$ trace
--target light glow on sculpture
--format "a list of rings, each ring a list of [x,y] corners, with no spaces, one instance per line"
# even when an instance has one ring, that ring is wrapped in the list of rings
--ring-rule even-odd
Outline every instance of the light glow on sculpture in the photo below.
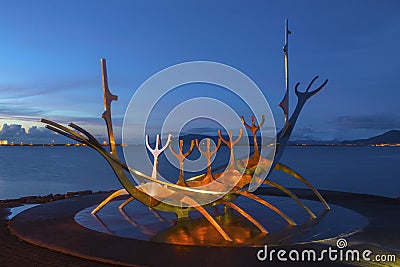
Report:
[[[110,151],[106,150],[98,140],[86,130],[75,124],[71,123],[66,127],[51,121],[42,119],[47,128],[92,148],[102,155],[110,165],[123,187],[108,197],[92,211],[93,216],[108,203],[119,196],[129,195],[128,199],[119,206],[120,211],[130,223],[135,223],[123,210],[130,202],[136,200],[152,209],[162,211],[175,213],[178,218],[187,218],[190,211],[197,210],[218,232],[226,241],[233,241],[232,235],[225,230],[205,208],[220,205],[233,209],[256,227],[262,236],[268,234],[268,230],[243,209],[233,202],[239,197],[247,198],[262,205],[276,213],[289,225],[297,225],[292,219],[275,206],[251,192],[261,184],[271,186],[285,193],[291,198],[313,219],[318,218],[297,196],[283,185],[269,180],[270,169],[284,171],[310,188],[323,204],[326,210],[330,209],[329,205],[315,188],[303,177],[298,173],[280,162],[281,157],[301,111],[306,101],[319,92],[327,84],[327,80],[320,85],[316,90],[310,91],[312,85],[318,76],[313,79],[304,92],[298,91],[299,82],[295,87],[295,92],[298,99],[294,112],[288,118],[288,91],[280,105],[283,109],[286,123],[282,130],[274,137],[279,145],[270,158],[262,156],[257,138],[257,133],[263,130],[263,126],[270,114],[263,115],[258,125],[254,116],[251,117],[251,125],[246,123],[245,117],[240,117],[241,127],[246,127],[252,134],[254,152],[246,159],[235,159],[234,148],[243,136],[243,130],[239,129],[239,136],[235,139],[230,129],[228,133],[228,138],[224,137],[218,129],[218,140],[215,148],[211,150],[211,141],[208,137],[204,148],[198,139],[190,140],[190,148],[183,153],[183,140],[179,140],[179,151],[175,152],[170,145],[172,136],[170,133],[165,143],[161,145],[161,135],[156,136],[155,148],[151,148],[149,141],[150,136],[146,135],[145,143],[148,150],[153,156],[153,165],[151,177],[119,160],[116,148],[112,126],[111,103],[119,98],[109,91],[105,59],[101,59],[104,105],[105,110],[102,116],[106,123],[110,147]],[[169,148],[172,154],[179,160],[179,176],[176,184],[158,178],[158,164],[159,156]],[[196,148],[207,161],[207,169],[204,174],[185,179],[184,174],[184,161]],[[211,164],[211,159],[219,150],[222,143],[229,148],[229,163],[213,170]],[[287,42],[286,38],[285,51],[285,58],[286,88],[288,89]],[[134,184],[124,172],[128,172],[139,179],[140,183]],[[289,32],[286,23],[286,37]],[[261,144],[261,150],[268,147]],[[201,228],[199,233],[195,233],[201,238]]]

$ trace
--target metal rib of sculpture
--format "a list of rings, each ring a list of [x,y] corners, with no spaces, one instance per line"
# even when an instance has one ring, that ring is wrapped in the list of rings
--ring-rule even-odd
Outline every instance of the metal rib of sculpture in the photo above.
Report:
[[[225,140],[218,131],[220,138],[214,151],[210,151],[210,139],[206,140],[207,150],[202,150],[197,139],[195,144],[199,150],[206,158],[208,162],[206,174],[186,180],[183,177],[183,161],[193,149],[193,140],[189,151],[184,154],[182,150],[183,143],[180,147],[180,154],[174,153],[180,157],[180,175],[177,184],[170,183],[157,179],[157,157],[169,146],[171,135],[162,149],[158,149],[160,142],[159,136],[157,136],[155,150],[148,145],[148,136],[145,143],[154,156],[153,172],[151,177],[129,167],[119,159],[115,149],[115,145],[111,113],[111,102],[118,97],[110,93],[108,85],[105,59],[101,60],[105,110],[102,116],[106,122],[110,145],[110,152],[106,151],[96,139],[87,131],[73,123],[69,124],[69,128],[48,120],[42,119],[47,128],[88,146],[100,153],[110,165],[121,184],[123,188],[113,193],[101,203],[92,211],[94,215],[106,204],[118,196],[127,194],[131,196],[119,206],[121,211],[131,200],[136,200],[152,209],[162,211],[175,213],[178,218],[188,217],[189,210],[197,210],[209,221],[225,240],[232,241],[232,239],[207,211],[206,207],[220,205],[229,206],[255,225],[263,235],[269,232],[251,216],[233,202],[239,195],[257,202],[277,213],[290,225],[296,225],[296,223],[279,209],[267,201],[247,191],[246,187],[250,182],[257,166],[263,164],[264,158],[260,155],[256,135],[257,131],[262,125],[264,121],[264,115],[260,124],[256,126],[252,116],[252,126],[246,124],[243,118],[243,123],[253,134],[254,152],[251,158],[253,162],[257,159],[256,165],[244,164],[245,171],[236,181],[236,186],[227,193],[199,189],[195,187],[214,181],[213,175],[218,176],[222,174],[213,174],[210,159],[218,150],[222,142],[227,145],[230,150],[230,161],[227,170],[235,173],[234,167],[239,161],[234,160],[233,151],[234,145],[239,141],[241,134],[238,139],[233,140],[231,130],[229,134],[230,141]],[[278,147],[270,169],[280,170],[287,173],[306,184],[312,190],[325,206],[329,210],[328,204],[311,184],[296,172],[285,165],[279,162],[300,113],[306,101],[321,90],[326,85],[327,80],[315,90],[309,91],[317,76],[311,82],[305,92],[298,91],[299,82],[294,88],[298,99],[296,107],[290,118],[285,121],[285,127],[277,134]],[[275,187],[286,193],[305,209],[312,219],[316,217],[295,195],[282,185],[271,181],[267,178],[262,183]],[[216,200],[206,205],[202,206],[192,198],[193,194],[206,194],[217,196]],[[159,199],[172,196],[188,206],[182,207],[169,204]],[[124,172],[129,172],[133,175],[140,178],[143,183],[139,185],[134,185]],[[281,103],[285,112],[285,119],[288,111],[288,100]],[[155,189],[156,195],[148,194]],[[229,179],[222,179],[223,182],[229,183]]]
[[[208,137],[206,140],[206,150],[203,150],[200,145],[197,138],[195,141],[196,146],[200,153],[206,158],[207,162],[207,170],[206,175],[202,177],[202,180],[201,180],[199,185],[203,185],[208,184],[214,181],[216,181],[215,180],[212,173],[211,164],[211,160],[212,156],[216,154],[219,149],[221,144],[221,140],[219,138],[217,144],[214,150],[211,150],[211,141]]]
[[[102,115],[102,117],[105,121],[107,128],[108,138],[109,136],[110,152],[111,154],[116,155],[116,150],[114,134],[112,123],[111,106],[112,101],[116,101],[118,100],[118,96],[112,94],[109,89],[108,85],[108,81],[106,64],[106,60],[102,58],[101,60],[102,74],[102,84],[104,96],[104,111]]]
[[[235,140],[233,140],[232,131],[233,130],[229,130],[228,135],[229,133],[229,141],[224,139],[225,138],[221,135],[221,131],[219,129],[218,132],[219,140],[220,140],[228,147],[230,151],[230,155],[229,164],[227,170],[232,171],[236,170],[237,171],[235,168],[235,160],[233,151],[233,147],[239,142],[242,137],[243,132],[242,129],[240,129],[238,138]]]
[[[249,129],[253,136],[253,147],[254,151],[252,156],[249,160],[246,168],[250,168],[255,166],[258,165],[259,159],[260,159],[259,146],[258,148],[257,134],[256,134],[258,130],[262,127],[265,121],[265,117],[266,116],[262,115],[262,120],[259,125],[255,125],[255,117],[253,116],[251,116],[251,120],[252,122],[251,126],[246,123],[243,116],[241,118],[243,125],[248,129]]]
[[[155,147],[153,150],[150,146],[149,141],[149,137],[150,136],[146,135],[146,146],[153,156],[154,160],[153,161],[153,165],[152,178],[157,179],[157,178],[158,158],[160,154],[166,150],[169,145],[170,144],[172,135],[170,134],[166,143],[160,150],[159,147],[160,143],[161,145],[161,140],[160,135],[157,135],[156,138],[156,142]]]
[[[171,153],[176,157],[179,162],[179,176],[176,184],[182,186],[188,186],[185,181],[184,178],[184,160],[192,153],[194,146],[194,140],[191,140],[190,146],[189,150],[185,153],[183,153],[183,146],[184,142],[183,140],[179,140],[179,152],[177,153],[173,150],[172,146],[169,146],[170,150]]]

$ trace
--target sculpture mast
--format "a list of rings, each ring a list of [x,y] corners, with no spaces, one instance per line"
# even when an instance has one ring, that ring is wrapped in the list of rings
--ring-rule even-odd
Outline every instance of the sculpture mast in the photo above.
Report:
[[[289,111],[289,76],[288,55],[288,48],[289,34],[291,34],[291,33],[288,27],[288,19],[286,19],[285,22],[285,44],[283,48],[284,55],[285,71],[285,84],[286,88],[285,95],[283,99],[280,103],[279,106],[283,109],[285,118],[285,123],[289,122],[288,121]]]
[[[108,85],[107,71],[106,66],[106,60],[103,58],[101,58],[102,76],[102,82],[104,97],[104,111],[101,117],[105,120],[109,139],[110,151],[111,154],[117,157],[115,141],[112,123],[111,110],[111,102],[115,100],[115,101],[118,100],[118,97],[110,92]]]

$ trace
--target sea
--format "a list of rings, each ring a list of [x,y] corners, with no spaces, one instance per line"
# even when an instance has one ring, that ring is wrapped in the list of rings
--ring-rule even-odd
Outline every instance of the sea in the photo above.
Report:
[[[120,189],[121,186],[107,163],[98,153],[87,147],[65,146],[0,146],[0,199],[11,199],[26,196],[32,196],[71,192],[86,190],[99,191],[115,189]],[[347,147],[325,146],[288,146],[280,161],[298,172],[311,182],[316,188],[321,189],[370,194],[392,197],[400,197],[400,147]],[[279,171],[272,171],[269,176],[270,179],[290,188],[305,188],[303,184],[290,176]],[[119,156],[123,158],[122,148],[118,147]]]

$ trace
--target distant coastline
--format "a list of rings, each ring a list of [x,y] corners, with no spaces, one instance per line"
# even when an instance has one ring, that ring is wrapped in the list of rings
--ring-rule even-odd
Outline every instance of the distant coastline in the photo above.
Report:
[[[387,144],[383,143],[379,144],[350,144],[352,143],[345,144],[341,143],[337,144],[325,144],[321,143],[317,144],[301,143],[289,143],[291,144],[287,144],[287,146],[294,147],[304,147],[308,146],[315,147],[400,147],[400,143],[396,144]],[[0,145],[0,147],[85,147],[88,145],[82,144],[7,144],[3,145]],[[116,144],[117,147],[121,147],[128,146],[130,145],[122,144]],[[103,145],[102,146],[106,147],[109,145]],[[254,146],[251,143],[250,146]]]
[[[34,147],[40,146],[44,147],[44,146],[48,147],[47,146],[51,147],[54,146],[60,147],[58,146],[75,147],[87,146],[86,144],[82,144],[78,143],[79,144],[60,143],[56,143],[54,144],[0,144],[0,148],[1,146],[14,147],[23,147],[28,146],[26,147],[31,147],[36,146]],[[126,146],[128,145],[122,144],[116,144],[116,146]],[[102,144],[102,146],[110,146],[107,144]]]
[[[380,135],[374,136],[370,138],[366,139],[344,140],[345,141],[335,140],[325,141],[321,141],[310,139],[293,140],[289,141],[288,146],[319,146],[342,147],[400,147],[400,130],[390,130]],[[30,143],[29,144],[21,142],[22,143],[8,143],[7,140],[0,140],[0,147],[3,146],[19,147],[24,146],[43,146],[58,146],[56,147],[65,146],[70,146],[74,147],[79,146],[86,146],[86,144],[82,144],[78,143],[74,144],[68,143],[40,143],[36,144]],[[188,134],[180,137],[186,141],[197,139],[201,140],[204,138],[218,139],[218,136],[198,134]],[[105,141],[100,145],[105,146],[109,146],[109,144]],[[116,146],[129,146],[126,144],[116,144]],[[252,146],[252,140],[250,140],[250,146]],[[230,138],[227,135],[226,138]],[[238,145],[241,146],[240,142]]]

